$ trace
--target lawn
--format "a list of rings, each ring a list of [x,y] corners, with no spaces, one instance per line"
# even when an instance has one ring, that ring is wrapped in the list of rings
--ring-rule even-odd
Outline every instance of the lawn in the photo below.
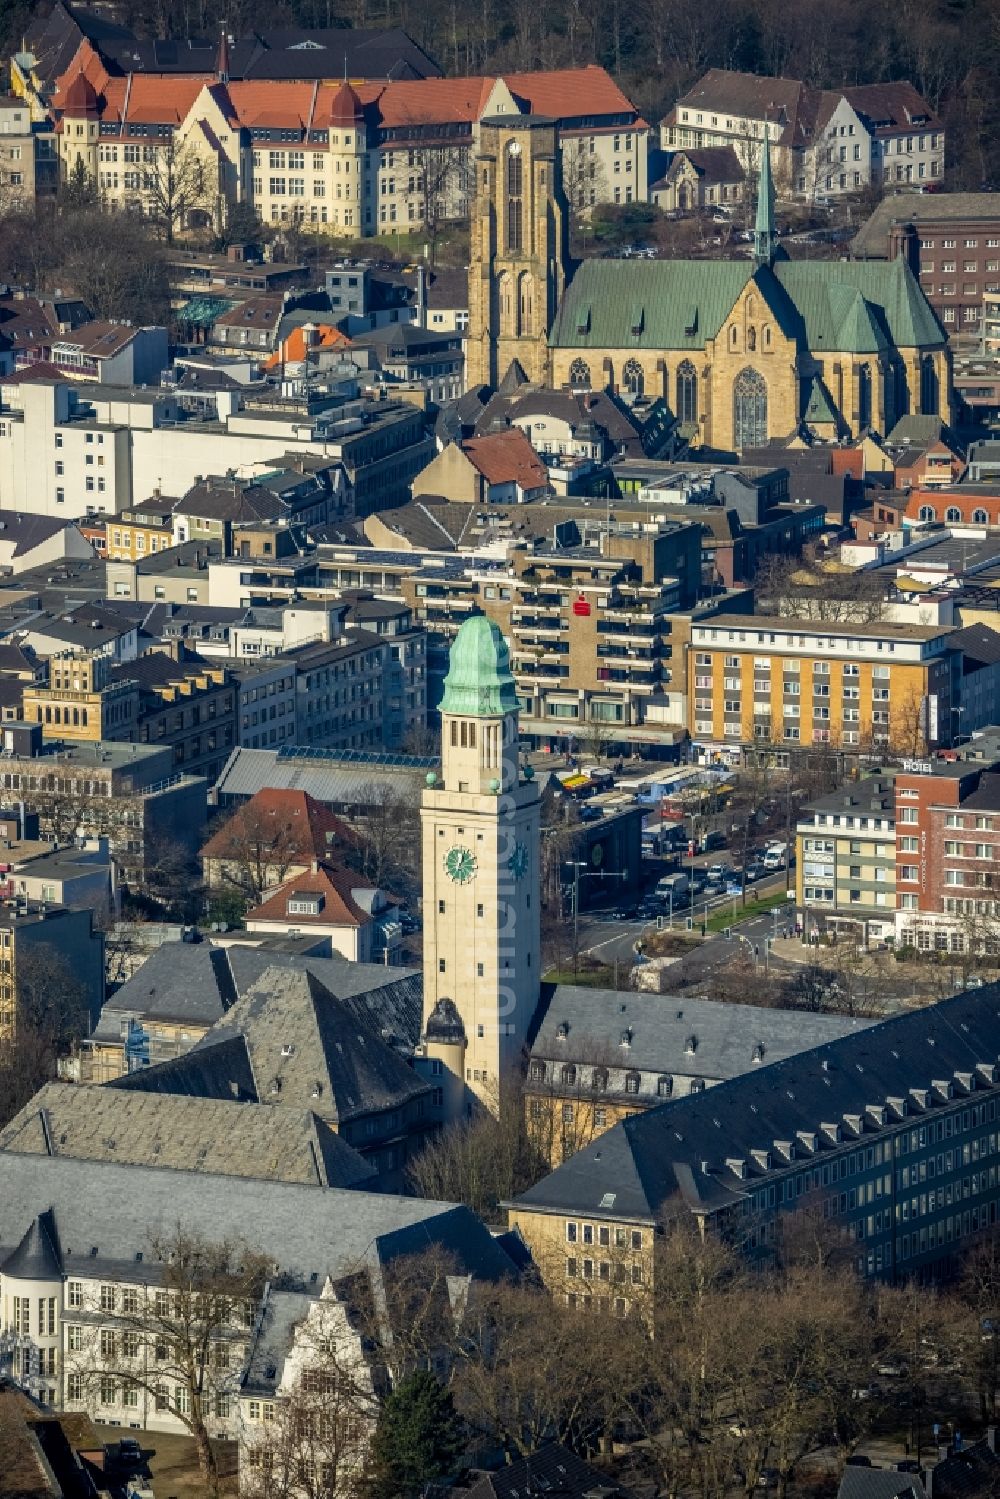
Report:
[[[713,913],[707,923],[707,932],[716,933],[750,919],[767,913],[776,907],[788,907],[793,910],[793,903],[789,901],[783,889],[754,901],[749,901],[744,908],[739,903],[740,898],[736,897],[736,915],[733,914],[731,901],[727,901],[726,906]]]

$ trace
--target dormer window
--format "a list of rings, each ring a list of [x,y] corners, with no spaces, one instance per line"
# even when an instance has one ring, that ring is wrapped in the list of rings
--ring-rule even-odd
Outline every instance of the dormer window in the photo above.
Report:
[[[625,1049],[630,1048],[632,1039],[632,1033],[630,1029],[626,1029],[622,1031],[620,1038],[620,1045]]]
[[[685,1050],[688,1055],[694,1055],[697,1049],[698,1041],[696,1036],[692,1034],[687,1039],[685,1043]]]
[[[324,899],[323,895],[319,893],[301,893],[287,898],[287,915],[318,916],[323,909]]]

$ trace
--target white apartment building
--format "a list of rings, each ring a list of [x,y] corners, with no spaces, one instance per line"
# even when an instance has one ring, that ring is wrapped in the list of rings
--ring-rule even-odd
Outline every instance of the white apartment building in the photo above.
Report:
[[[797,80],[712,69],[679,100],[661,124],[661,146],[666,150],[689,147],[732,146],[748,174],[756,174],[763,141],[769,141],[775,182],[779,194],[819,201],[860,190],[872,183],[888,185],[941,181],[944,175],[945,131],[929,105],[909,82],[897,82],[827,90],[814,89]]]
[[[400,482],[385,490],[397,464],[416,472],[425,462],[425,443],[417,410],[388,401],[363,407],[359,402],[310,414],[293,402],[283,406],[243,409],[237,391],[218,392],[211,418],[192,418],[171,391],[42,380],[4,385],[0,399],[0,491],[4,510],[74,519],[89,514],[114,515],[141,504],[153,494],[184,494],[205,475],[232,472],[249,475],[263,467],[287,467],[289,455],[316,455],[343,462],[347,484],[359,471],[374,493],[398,497]]]

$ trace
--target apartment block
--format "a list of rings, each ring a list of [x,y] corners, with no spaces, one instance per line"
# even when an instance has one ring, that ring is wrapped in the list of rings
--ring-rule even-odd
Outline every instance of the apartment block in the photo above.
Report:
[[[796,826],[796,901],[801,912],[806,936],[818,928],[850,927],[865,941],[880,941],[895,934],[896,913],[897,842],[896,837],[896,805],[893,775],[876,775],[843,787],[807,807]]]
[[[738,744],[831,745],[853,750],[884,745],[913,755],[950,743],[955,729],[952,716],[960,701],[961,653],[949,648],[949,630],[934,626],[798,622],[780,617],[729,616],[692,625],[688,666],[689,734],[700,745],[721,748]]]
[[[895,777],[898,911],[896,917],[896,942],[923,950],[1000,952],[1000,764],[983,765],[960,760],[952,764],[933,762],[907,764]]]
[[[944,177],[945,135],[943,124],[911,83],[897,82],[821,91],[796,80],[712,68],[677,102],[660,127],[663,149],[731,147],[748,175],[756,171],[763,141],[770,143],[778,194],[818,200],[857,192],[869,184],[903,184],[940,181]]]
[[[1000,290],[1000,207],[997,193],[956,193],[928,194],[909,192],[885,197],[850,244],[854,259],[904,259],[919,279],[920,286],[949,334],[984,335],[986,349],[991,349],[989,310]],[[980,375],[987,375],[987,369],[980,363]]]
[[[269,471],[304,464],[306,472],[341,469],[345,477],[338,501],[354,493],[359,514],[406,501],[410,482],[434,453],[433,440],[425,434],[424,411],[403,401],[347,399],[335,393],[319,399],[276,398],[255,402],[236,391],[215,392],[206,412],[187,412],[178,394],[167,390],[80,384],[54,379],[5,384],[0,402],[0,488],[8,508],[21,513],[71,517],[140,511],[151,495],[185,494],[207,475],[258,466]],[[123,550],[133,558],[140,555],[137,539],[130,552],[122,540]],[[254,482],[266,488],[266,471]]]

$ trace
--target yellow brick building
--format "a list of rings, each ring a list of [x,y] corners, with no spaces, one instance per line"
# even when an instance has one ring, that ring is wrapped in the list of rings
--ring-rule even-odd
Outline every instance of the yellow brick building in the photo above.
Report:
[[[949,628],[887,623],[870,624],[820,623],[761,616],[733,616],[693,624],[688,657],[689,734],[698,745],[729,746],[752,743],[791,746],[828,745],[858,750],[885,745],[912,756],[951,742],[961,656],[948,647]]]

